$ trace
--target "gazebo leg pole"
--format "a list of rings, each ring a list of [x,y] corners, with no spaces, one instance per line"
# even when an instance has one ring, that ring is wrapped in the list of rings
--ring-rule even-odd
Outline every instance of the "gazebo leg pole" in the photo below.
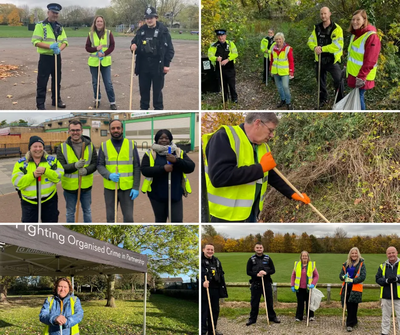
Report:
[[[146,312],[147,294],[147,271],[144,275],[144,307],[143,324],[143,335],[146,335]]]
[[[71,282],[73,290],[74,290],[74,275],[71,275]],[[72,294],[74,295],[74,291]]]

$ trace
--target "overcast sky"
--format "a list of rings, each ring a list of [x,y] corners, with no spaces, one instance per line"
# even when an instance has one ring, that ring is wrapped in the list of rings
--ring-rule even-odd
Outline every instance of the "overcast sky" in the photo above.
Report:
[[[59,3],[62,7],[72,6],[91,7],[95,7],[100,8],[107,7],[111,5],[111,0],[84,0],[86,1],[78,0],[62,0],[53,2]],[[0,0],[0,3],[10,3],[16,5],[17,7],[27,5],[31,8],[37,7],[41,7],[46,10],[48,4],[53,1],[47,0],[38,0],[34,1],[30,0],[11,0],[3,1],[5,0]]]
[[[312,234],[317,237],[324,237],[328,235],[332,236],[338,227],[343,228],[347,233],[347,238],[356,235],[364,236],[366,235],[375,236],[380,234],[387,235],[395,233],[399,234],[400,225],[380,225],[376,224],[370,225],[322,225],[324,224],[316,225],[270,225],[234,225],[230,225],[213,225],[217,232],[231,238],[237,238],[244,237],[250,234],[256,235],[258,233],[262,234],[269,229],[276,233],[280,233],[284,234],[288,232],[291,234],[293,232],[298,235],[305,232],[309,235]]]
[[[23,119],[29,122],[31,122],[35,121],[35,123],[40,123],[46,121],[44,120],[55,118],[59,116],[65,116],[70,114],[70,111],[60,111],[62,112],[49,111],[43,112],[31,111],[29,112],[0,112],[0,121],[4,120],[4,118],[8,122],[12,122],[21,119]]]

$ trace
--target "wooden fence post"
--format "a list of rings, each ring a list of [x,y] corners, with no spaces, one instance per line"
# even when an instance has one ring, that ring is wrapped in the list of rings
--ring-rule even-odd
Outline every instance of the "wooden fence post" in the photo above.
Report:
[[[331,303],[330,299],[331,301],[331,284],[328,283],[327,286],[327,304],[330,304]]]
[[[277,283],[273,283],[272,285],[273,293],[273,302],[275,305],[278,301],[277,290]]]

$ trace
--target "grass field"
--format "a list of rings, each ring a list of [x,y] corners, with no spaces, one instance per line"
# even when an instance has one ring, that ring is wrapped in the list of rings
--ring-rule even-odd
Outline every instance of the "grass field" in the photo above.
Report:
[[[0,25],[0,38],[31,38],[33,32],[28,30],[27,26],[22,26],[18,27],[10,26]],[[179,29],[173,28],[175,29],[171,29],[171,35],[172,39],[189,40],[199,40],[199,35],[191,35],[189,31],[181,30],[183,34],[179,34]],[[71,29],[73,28],[65,28],[66,33],[68,37],[87,37],[90,29],[89,27],[83,27],[76,30]],[[133,38],[134,34],[127,34],[115,32],[113,28],[111,30],[114,36],[118,37],[122,37]]]
[[[104,299],[103,301],[94,301],[82,302],[82,306],[84,311],[84,317],[79,326],[81,334],[94,334],[115,335],[119,334],[134,335],[142,334],[143,316],[143,301],[116,301],[117,308],[106,308]],[[198,304],[194,302],[190,302],[160,295],[152,295],[147,303],[147,334],[152,335],[170,335],[174,334],[187,335],[191,335],[198,334]],[[46,296],[29,296],[21,299],[18,297],[9,297],[11,302],[11,307],[0,305],[0,334],[8,334],[12,335],[27,334],[41,334],[45,325],[40,323],[38,318],[40,310]]]
[[[255,253],[215,253],[220,260],[224,270],[226,282],[247,282],[250,278],[246,272],[247,260]],[[311,259],[316,262],[316,266],[319,274],[319,279],[318,283],[341,283],[339,276],[342,264],[347,258],[347,254],[312,254]],[[291,275],[293,270],[294,262],[299,260],[299,254],[280,254],[268,253],[273,261],[276,271],[272,278],[275,283],[290,283]],[[379,254],[367,254],[364,256],[367,273],[365,284],[375,284],[375,276],[379,266],[386,259],[385,255]],[[250,301],[250,292],[249,288],[236,288],[228,287],[229,298],[225,301]],[[296,302],[296,295],[288,288],[278,288],[278,302]],[[378,289],[364,289],[363,296],[363,301],[378,301],[380,292]],[[339,293],[341,289],[331,289],[331,299],[338,302],[340,299]],[[326,288],[321,288],[320,290],[326,295]]]

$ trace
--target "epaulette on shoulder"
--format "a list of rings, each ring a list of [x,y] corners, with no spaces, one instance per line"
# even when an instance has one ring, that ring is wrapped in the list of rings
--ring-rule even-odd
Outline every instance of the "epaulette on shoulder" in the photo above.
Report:
[[[20,158],[18,161],[18,163],[22,163],[22,162],[26,161],[26,157],[22,157],[24,158]]]
[[[53,162],[55,159],[55,157],[48,155],[46,158],[47,161],[49,162]]]

